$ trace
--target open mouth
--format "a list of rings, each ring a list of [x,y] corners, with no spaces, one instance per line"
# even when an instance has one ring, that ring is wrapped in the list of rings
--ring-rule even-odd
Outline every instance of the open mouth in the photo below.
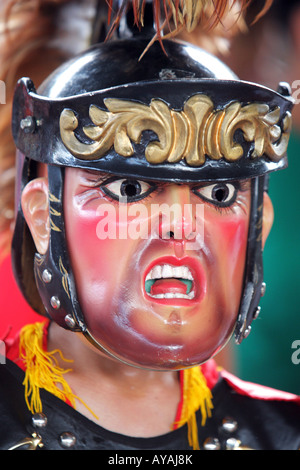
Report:
[[[185,299],[192,300],[195,296],[195,284],[193,275],[189,267],[185,265],[176,266],[165,263],[157,264],[150,270],[145,279],[145,290],[148,296],[157,299]]]

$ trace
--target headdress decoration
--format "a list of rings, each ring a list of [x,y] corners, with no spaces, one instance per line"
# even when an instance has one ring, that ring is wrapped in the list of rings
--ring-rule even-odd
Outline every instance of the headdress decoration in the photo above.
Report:
[[[134,24],[139,29],[143,29],[145,22],[145,8],[147,3],[151,3],[153,11],[156,33],[150,43],[158,39],[163,47],[163,39],[165,39],[176,36],[184,29],[189,33],[193,32],[200,24],[203,30],[211,31],[220,24],[231,9],[232,11],[236,5],[239,10],[241,15],[251,2],[251,0],[188,0],[154,0],[150,2],[147,0],[121,0],[119,7],[114,14],[115,0],[107,0],[109,7],[108,23],[112,22],[108,37],[109,38],[114,30],[118,27],[129,6],[131,6],[133,12]],[[265,0],[265,4],[255,18],[255,22],[266,13],[274,0]]]

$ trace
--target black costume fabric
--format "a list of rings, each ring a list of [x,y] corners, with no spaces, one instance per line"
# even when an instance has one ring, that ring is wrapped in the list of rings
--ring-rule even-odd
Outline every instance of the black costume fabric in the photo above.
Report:
[[[65,449],[80,450],[161,450],[170,451],[191,450],[188,444],[187,431],[187,425],[165,435],[149,438],[139,438],[126,436],[108,431],[85,417],[68,405],[56,397],[43,390],[41,394],[43,405],[43,412],[47,418],[46,426],[37,428],[33,425],[32,416],[25,404],[23,383],[24,375],[22,370],[9,360],[0,366],[0,450],[8,450],[20,442],[25,444],[17,449],[26,450],[30,446],[26,439],[37,433],[41,439],[42,447],[36,447],[42,450],[61,450]],[[276,400],[261,400],[242,395],[232,388],[228,382],[220,376],[219,380],[212,391],[214,407],[212,417],[208,419],[205,427],[201,427],[201,415],[197,416],[199,435],[200,449],[204,449],[210,442],[222,450],[249,448],[255,450],[300,450],[300,407],[298,403]],[[237,428],[231,431],[225,429],[222,423],[225,418],[229,418],[237,422]],[[74,437],[71,447],[64,447],[65,435]]]

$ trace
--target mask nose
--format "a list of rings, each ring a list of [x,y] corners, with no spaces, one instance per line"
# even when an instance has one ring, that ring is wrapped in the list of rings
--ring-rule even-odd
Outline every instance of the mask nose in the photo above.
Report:
[[[167,193],[163,203],[160,207],[158,231],[160,240],[172,240],[177,241],[194,239],[196,235],[196,221],[193,212],[194,212],[190,197],[191,194],[190,189],[187,185],[181,186],[173,184],[167,189]]]

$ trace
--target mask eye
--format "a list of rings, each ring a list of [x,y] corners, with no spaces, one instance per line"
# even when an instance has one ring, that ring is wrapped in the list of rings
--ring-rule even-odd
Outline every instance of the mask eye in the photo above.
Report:
[[[229,206],[234,203],[237,193],[238,189],[235,184],[220,182],[220,183],[209,185],[194,189],[194,193],[203,199],[220,207],[224,207]]]
[[[144,198],[148,196],[155,188],[154,184],[143,182],[145,181],[130,179],[118,179],[102,185],[101,184],[101,188],[107,195],[116,200],[125,199],[126,197],[126,202],[133,202]]]

